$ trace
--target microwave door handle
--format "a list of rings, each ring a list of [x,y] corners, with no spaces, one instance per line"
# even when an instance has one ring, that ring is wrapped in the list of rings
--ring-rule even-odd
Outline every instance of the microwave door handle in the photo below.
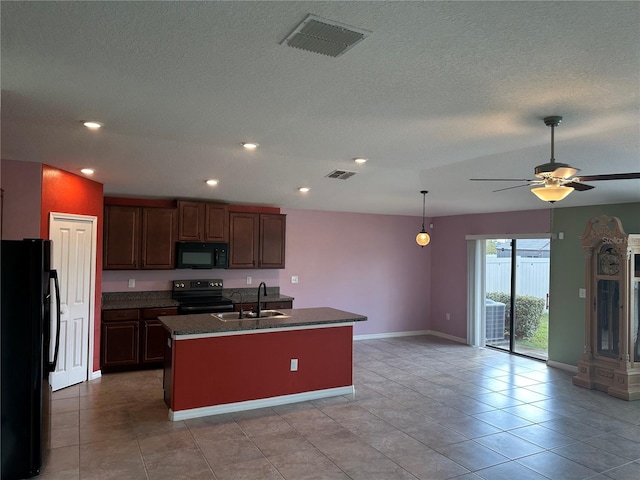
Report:
[[[214,249],[214,266],[218,266],[219,262],[218,261],[218,248]]]

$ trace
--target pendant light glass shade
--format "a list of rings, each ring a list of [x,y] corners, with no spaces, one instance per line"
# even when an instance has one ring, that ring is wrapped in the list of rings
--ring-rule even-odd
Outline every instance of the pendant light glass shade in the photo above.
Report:
[[[567,197],[574,189],[573,187],[561,186],[556,186],[550,185],[531,189],[531,192],[535,195],[540,199],[547,202],[552,203],[559,201]]]
[[[416,236],[416,240],[417,244],[423,247],[429,244],[430,242],[430,235],[423,230]]]
[[[422,191],[420,192],[423,196],[423,208],[422,223],[422,227],[421,231],[417,234],[416,238],[416,242],[419,246],[424,247],[430,243],[430,236],[425,230],[424,222],[425,216],[425,203],[426,195],[429,191]]]

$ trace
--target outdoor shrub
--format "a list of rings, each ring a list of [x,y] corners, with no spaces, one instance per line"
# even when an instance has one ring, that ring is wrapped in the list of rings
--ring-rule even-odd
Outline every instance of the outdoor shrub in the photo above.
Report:
[[[533,337],[538,329],[540,324],[541,317],[544,311],[545,304],[544,300],[539,298],[530,296],[516,295],[515,307],[517,320],[515,333],[516,337],[520,339]],[[509,335],[510,315],[509,307],[510,303],[510,294],[501,292],[491,292],[486,294],[486,297],[494,301],[506,304],[505,313],[505,322],[506,334]]]

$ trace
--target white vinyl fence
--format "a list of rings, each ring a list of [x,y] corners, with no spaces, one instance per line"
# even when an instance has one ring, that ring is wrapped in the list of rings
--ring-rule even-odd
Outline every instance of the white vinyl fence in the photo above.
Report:
[[[538,258],[516,257],[516,294],[537,297],[546,301],[546,297],[549,290],[549,272],[550,258]],[[486,273],[485,284],[486,292],[510,292],[510,281],[511,265],[510,258],[498,258],[494,256],[487,255],[485,260],[486,264]]]

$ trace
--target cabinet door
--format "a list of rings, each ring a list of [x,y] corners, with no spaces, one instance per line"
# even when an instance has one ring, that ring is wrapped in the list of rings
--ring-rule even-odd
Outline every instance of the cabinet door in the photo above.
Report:
[[[164,361],[164,352],[165,330],[163,324],[158,320],[142,320],[141,363],[159,363]]]
[[[163,308],[147,308],[142,310],[141,333],[141,351],[140,355],[141,363],[160,363],[164,360],[165,344],[165,330],[163,325],[157,318],[161,316],[177,315],[179,310],[175,307],[165,307]]]
[[[137,365],[139,361],[139,320],[133,320],[131,321],[105,322],[102,326],[102,367],[120,366]]]
[[[209,203],[204,203],[205,215],[205,241],[228,242],[228,232],[229,234],[228,219],[229,215],[227,206],[225,205]]]
[[[104,218],[104,237],[103,260],[103,269],[135,269],[139,268],[140,211],[140,207],[118,206],[106,206]]]
[[[179,227],[178,240],[183,241],[202,241],[204,238],[204,203],[200,202],[178,201],[178,206],[179,216],[178,214]]]
[[[292,301],[277,301],[273,302],[266,302],[265,307],[267,309],[292,309]]]
[[[259,215],[250,213],[239,213],[231,212],[229,216],[230,227],[229,232],[230,253],[229,268],[256,268],[257,264],[258,245]]]
[[[260,216],[259,262],[257,267],[262,268],[285,268],[285,245],[286,215],[260,215]]]
[[[176,209],[158,208],[142,208],[142,269],[175,269],[174,258],[176,236],[176,225],[177,213]]]

